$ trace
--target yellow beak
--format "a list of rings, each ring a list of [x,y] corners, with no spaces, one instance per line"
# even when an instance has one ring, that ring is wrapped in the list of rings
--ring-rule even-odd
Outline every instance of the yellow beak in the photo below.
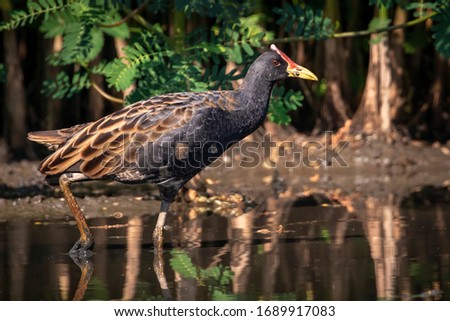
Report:
[[[318,79],[316,75],[309,70],[299,65],[295,64],[290,64],[287,69],[288,75],[290,77],[302,78],[303,79],[318,81]]]

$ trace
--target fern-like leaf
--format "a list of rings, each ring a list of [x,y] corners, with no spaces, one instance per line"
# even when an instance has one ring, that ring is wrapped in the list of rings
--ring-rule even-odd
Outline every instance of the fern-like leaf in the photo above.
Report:
[[[197,270],[191,259],[186,252],[177,249],[173,249],[170,253],[172,257],[170,260],[170,264],[174,271],[178,272],[182,277],[189,279],[198,279]]]
[[[73,95],[78,93],[82,90],[90,87],[91,84],[87,73],[83,72],[75,73],[71,78],[66,72],[62,71],[57,74],[57,75],[55,80],[48,80],[44,81],[44,86],[42,92],[51,97],[56,99],[60,99],[73,96]]]
[[[5,30],[9,30],[24,26],[30,24],[38,18],[42,16],[45,21],[51,13],[61,10],[65,7],[69,5],[62,0],[41,0],[37,1],[29,0],[27,3],[27,11],[19,10],[15,10],[10,13],[10,17],[9,21],[0,24],[0,31]]]
[[[139,39],[133,43],[123,48],[125,55],[124,57],[115,59],[103,69],[110,87],[114,87],[117,90],[123,90],[127,88],[135,81],[144,65],[146,70],[150,71],[155,68],[148,67],[149,62],[156,65],[163,63],[165,58],[169,58],[174,52],[167,47],[161,45],[162,42],[159,33],[152,34],[148,32],[140,35]]]
[[[60,10],[49,16],[49,18],[42,22],[39,28],[39,30],[43,33],[45,38],[53,38],[58,35],[62,35],[66,32],[66,28],[72,25],[77,22],[77,18],[72,14],[71,10],[67,10],[70,8],[64,8]]]
[[[65,33],[63,36],[63,48],[59,54],[59,58],[62,64],[80,63],[85,65],[96,57],[102,49],[104,41],[103,34],[97,27],[90,23],[76,22],[66,27]]]

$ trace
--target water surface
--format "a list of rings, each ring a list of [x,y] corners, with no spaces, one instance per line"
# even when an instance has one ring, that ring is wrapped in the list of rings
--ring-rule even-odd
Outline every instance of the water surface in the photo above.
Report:
[[[392,195],[380,201],[374,198],[365,199],[361,208],[313,204],[307,199],[268,199],[264,208],[256,206],[243,214],[232,216],[214,212],[200,213],[189,211],[181,215],[171,215],[168,220],[169,229],[165,231],[164,274],[170,293],[163,293],[153,268],[153,249],[150,236],[157,216],[141,209],[141,214],[89,219],[96,241],[95,253],[89,263],[93,271],[91,279],[80,282],[81,270],[66,253],[79,235],[71,219],[34,219],[8,218],[0,222],[0,300],[70,300],[81,293],[84,300],[161,300],[169,297],[179,300],[221,300],[226,299],[269,300],[409,300],[450,299],[450,204],[438,201],[428,204],[418,204],[410,199],[399,201]]]

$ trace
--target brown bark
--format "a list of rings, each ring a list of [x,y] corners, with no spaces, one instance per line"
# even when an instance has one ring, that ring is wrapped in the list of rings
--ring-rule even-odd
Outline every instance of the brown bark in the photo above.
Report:
[[[46,115],[47,113],[46,123],[43,128],[50,129],[55,129],[61,127],[61,108],[62,104],[60,99],[54,99],[49,96],[46,100]],[[44,40],[45,50],[45,55],[46,57],[53,53],[59,52],[62,48],[62,36],[58,35],[52,40]],[[59,67],[53,66],[45,62],[45,76],[48,80],[48,78],[55,79],[60,69]]]
[[[105,102],[103,97],[94,87],[90,87],[89,92],[89,120],[96,120],[100,118],[104,115],[105,106]],[[91,81],[98,85],[104,91],[104,81],[103,76],[96,74],[92,74],[90,77]],[[98,64],[100,60],[100,55],[93,62],[93,64]]]
[[[325,123],[325,129],[334,129],[342,126],[349,117],[350,113],[350,108],[345,100],[342,88],[343,82],[343,77],[346,73],[345,68],[344,69],[346,59],[343,55],[343,50],[342,39],[330,39],[325,42],[324,73],[324,78],[327,79],[327,89],[321,108],[321,113]]]
[[[17,39],[15,30],[3,31],[4,57],[7,71],[5,93],[6,121],[6,135],[8,144],[13,158],[21,158],[25,156],[25,146],[27,129],[26,124],[26,108],[25,91],[23,81],[23,72],[19,56]]]
[[[350,113],[350,109],[348,103],[344,100],[345,95],[343,91],[344,85],[349,83],[346,80],[347,72],[346,68],[347,64],[348,55],[345,54],[343,39],[329,39],[324,44],[324,55],[323,59],[324,71],[324,78],[327,82],[327,90],[321,105],[322,130],[326,130],[335,129],[342,126],[349,117]],[[331,18],[333,23],[340,20],[339,5],[339,1],[333,0],[326,0],[325,11],[326,15]]]
[[[403,47],[405,40],[405,34],[404,29],[398,29],[391,32],[389,41],[390,49],[389,53],[390,65],[392,73],[392,80],[389,93],[390,107],[390,116],[393,121],[399,116],[401,108],[404,106],[406,95],[404,91],[404,51]],[[394,18],[394,25],[404,24],[407,20],[407,12],[398,6]]]
[[[443,117],[443,111],[444,91],[445,85],[444,87],[443,79],[445,79],[445,75],[446,63],[445,59],[440,55],[436,52],[435,57],[434,79],[430,89],[430,94],[429,103],[431,107],[431,126],[430,131],[432,136],[437,139],[442,139],[441,135],[442,136],[446,134],[447,121]]]
[[[404,31],[400,29],[392,32],[389,38],[387,34],[372,34],[370,40],[369,66],[362,98],[359,107],[351,121],[351,125],[341,129],[340,137],[348,133],[355,135],[372,136],[380,138],[382,137],[389,140],[397,138],[392,122],[398,115],[405,103],[404,83],[404,62],[403,53]],[[400,24],[406,21],[406,13],[400,8],[398,8],[395,15],[395,24]]]
[[[390,104],[389,95],[392,80],[392,70],[390,67],[390,59],[388,53],[388,39],[386,35],[371,34],[371,39],[368,74],[367,75],[365,87],[360,105],[353,118],[350,128],[350,132],[354,134],[373,135],[381,135],[387,137],[391,134]]]

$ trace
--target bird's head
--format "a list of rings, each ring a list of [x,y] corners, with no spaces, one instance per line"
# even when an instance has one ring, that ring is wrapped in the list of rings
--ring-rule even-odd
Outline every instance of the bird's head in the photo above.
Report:
[[[290,77],[300,78],[309,80],[313,80],[317,81],[319,79],[311,71],[297,64],[293,61],[283,52],[279,49],[272,43],[269,50],[260,55],[255,61],[249,69],[257,69],[261,73],[265,73],[269,81],[273,82],[284,79]]]

